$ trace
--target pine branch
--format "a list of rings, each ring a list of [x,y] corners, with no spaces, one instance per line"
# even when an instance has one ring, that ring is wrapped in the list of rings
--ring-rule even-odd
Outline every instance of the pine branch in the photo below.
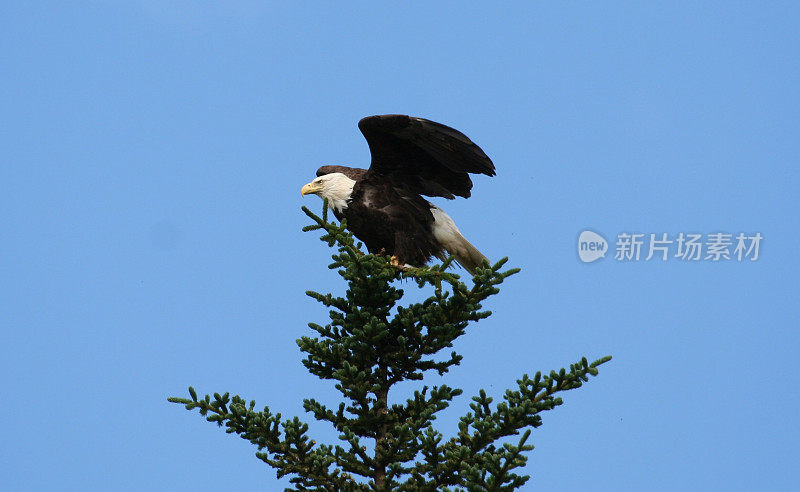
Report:
[[[494,445],[502,438],[518,434],[521,429],[528,427],[536,428],[541,425],[540,412],[550,410],[564,402],[553,394],[580,387],[590,377],[598,374],[598,366],[612,359],[609,355],[589,364],[585,358],[570,367],[569,373],[563,368],[558,372],[552,371],[547,377],[538,372],[532,380],[527,374],[517,381],[519,389],[515,391],[508,390],[503,397],[504,401],[491,410],[492,399],[482,389],[470,406],[473,411],[460,419],[458,435],[436,448],[436,454],[450,457],[445,464],[435,462],[428,465],[445,468],[444,475],[450,477],[461,474],[469,478],[465,484],[486,487],[488,483],[484,472],[488,470],[493,483],[525,483],[529,477],[515,475],[509,470],[525,465],[527,459],[518,452],[534,449],[524,444],[527,434],[515,449],[503,445],[502,449]],[[499,469],[495,466],[502,459],[506,459],[506,465]],[[486,490],[503,490],[489,488]]]
[[[329,446],[315,446],[315,442],[305,435],[309,427],[297,418],[281,421],[281,413],[273,414],[267,406],[260,412],[254,410],[256,401],[251,401],[248,406],[239,395],[230,398],[228,393],[221,395],[215,392],[213,401],[208,394],[204,398],[198,399],[195,389],[189,386],[190,399],[171,397],[168,401],[184,405],[187,410],[197,409],[210,422],[215,422],[219,426],[226,426],[226,433],[235,433],[254,444],[261,450],[268,451],[255,453],[258,457],[275,469],[279,478],[286,475],[296,475],[289,481],[304,490],[314,486],[318,490],[356,490],[357,483],[342,473],[341,469],[330,470],[331,466],[336,460]]]

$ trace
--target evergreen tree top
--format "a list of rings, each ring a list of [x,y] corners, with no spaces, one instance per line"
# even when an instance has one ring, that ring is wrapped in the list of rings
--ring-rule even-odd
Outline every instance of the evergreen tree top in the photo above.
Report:
[[[526,483],[530,476],[515,473],[528,462],[523,453],[534,448],[528,442],[532,429],[541,425],[541,413],[563,403],[555,394],[582,386],[610,356],[589,363],[586,358],[561,370],[522,376],[513,390],[507,390],[498,404],[482,390],[471,399],[470,410],[448,434],[434,427],[435,416],[463,392],[445,385],[423,386],[404,402],[390,403],[389,390],[401,381],[422,380],[432,370],[442,376],[463,359],[452,349],[454,341],[465,333],[468,324],[488,317],[492,313],[482,310],[482,301],[499,292],[499,284],[520,269],[503,270],[505,258],[492,265],[487,264],[474,275],[472,288],[463,283],[457,274],[445,270],[453,260],[429,267],[400,269],[385,256],[365,254],[343,224],[329,223],[326,203],[321,217],[302,207],[313,223],[303,231],[323,231],[321,239],[336,250],[331,265],[348,284],[343,297],[309,291],[308,295],[330,308],[328,324],[308,323],[315,336],[302,336],[297,342],[305,357],[302,362],[312,375],[333,380],[344,401],[332,409],[312,398],[303,401],[304,409],[319,420],[330,423],[339,433],[340,444],[319,444],[307,435],[308,426],[298,418],[286,419],[269,409],[255,410],[255,402],[227,394],[201,397],[190,387],[190,398],[168,398],[171,402],[183,404],[189,410],[198,409],[203,416],[258,446],[257,456],[277,471],[278,477],[289,476],[295,490],[345,491],[390,490],[462,490],[477,491],[514,490]],[[423,302],[398,305],[404,293],[397,280],[412,279],[419,288],[433,291]]]

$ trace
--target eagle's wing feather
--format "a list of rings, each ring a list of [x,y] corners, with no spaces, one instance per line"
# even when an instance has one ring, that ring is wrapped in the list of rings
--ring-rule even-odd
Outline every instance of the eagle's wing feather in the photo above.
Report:
[[[363,118],[358,124],[367,141],[371,152],[372,159],[369,171],[390,178],[410,191],[425,195],[452,198],[456,195],[469,198],[472,184],[468,173],[479,173],[493,176],[495,172],[493,163],[480,148],[461,132],[447,126],[424,119],[402,115],[380,115]]]

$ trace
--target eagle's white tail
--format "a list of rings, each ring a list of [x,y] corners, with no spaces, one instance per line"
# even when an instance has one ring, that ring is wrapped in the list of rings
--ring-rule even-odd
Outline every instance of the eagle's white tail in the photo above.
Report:
[[[476,270],[487,258],[468,241],[461,234],[451,217],[439,208],[431,204],[431,212],[434,218],[434,223],[432,228],[432,232],[437,241],[452,255],[455,257],[459,264],[467,270],[471,275],[475,274]]]

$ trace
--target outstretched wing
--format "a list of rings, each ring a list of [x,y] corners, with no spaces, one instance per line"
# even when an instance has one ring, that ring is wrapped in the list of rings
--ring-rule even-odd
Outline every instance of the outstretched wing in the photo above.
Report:
[[[416,193],[429,196],[439,196],[451,199],[456,195],[469,198],[472,185],[469,173],[479,173],[494,177],[495,171],[493,163],[480,148],[462,133],[450,127],[421,118],[398,115],[379,115],[363,118],[358,125],[369,145],[372,159],[369,171],[386,177]]]

